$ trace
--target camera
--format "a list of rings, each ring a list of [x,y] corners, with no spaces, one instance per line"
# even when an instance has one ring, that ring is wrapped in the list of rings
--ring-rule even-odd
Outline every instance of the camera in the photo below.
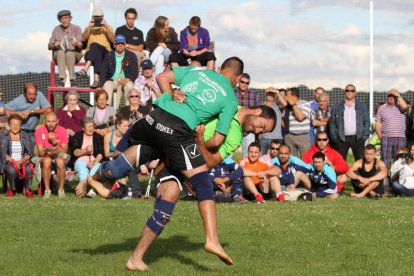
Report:
[[[402,158],[410,158],[412,159],[413,157],[411,153],[401,153],[396,155],[397,159]]]
[[[102,25],[102,23],[103,17],[94,17],[94,27],[101,27]]]

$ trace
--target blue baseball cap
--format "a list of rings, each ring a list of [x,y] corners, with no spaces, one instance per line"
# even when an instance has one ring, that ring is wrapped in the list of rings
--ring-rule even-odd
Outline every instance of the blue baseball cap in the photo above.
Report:
[[[116,35],[114,41],[115,44],[121,43],[126,44],[126,39],[124,35],[118,34],[120,35]]]

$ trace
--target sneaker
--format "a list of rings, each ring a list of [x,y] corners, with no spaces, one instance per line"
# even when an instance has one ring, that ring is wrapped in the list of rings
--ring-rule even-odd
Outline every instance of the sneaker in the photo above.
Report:
[[[248,202],[241,194],[235,197],[233,197],[233,203],[246,204],[248,204]]]
[[[63,190],[58,190],[58,198],[62,198],[66,197],[65,191]]]
[[[279,202],[285,202],[286,201],[285,196],[283,193],[281,193],[277,196],[276,201]]]
[[[99,82],[98,81],[94,81],[90,86],[90,88],[95,89],[99,87]]]
[[[23,192],[24,196],[25,196],[29,199],[33,199],[34,197],[34,193],[30,190],[25,187],[23,190]]]
[[[93,189],[90,189],[88,193],[87,192],[86,197],[91,198],[96,198],[97,195]]]
[[[12,189],[8,188],[5,194],[5,197],[14,197],[15,195],[14,189],[13,191]]]
[[[51,197],[51,190],[45,190],[44,194],[44,198],[47,199]]]
[[[262,195],[260,193],[255,196],[255,201],[257,204],[261,204],[265,203],[265,201]]]

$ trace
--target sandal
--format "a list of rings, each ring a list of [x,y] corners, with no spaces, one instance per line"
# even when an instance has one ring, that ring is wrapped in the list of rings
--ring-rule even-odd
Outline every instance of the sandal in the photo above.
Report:
[[[93,84],[90,85],[90,88],[95,89],[99,87],[99,82],[98,81],[94,81]]]
[[[79,70],[81,71],[76,72],[76,75],[79,76],[83,76],[87,75],[87,71],[84,69]]]

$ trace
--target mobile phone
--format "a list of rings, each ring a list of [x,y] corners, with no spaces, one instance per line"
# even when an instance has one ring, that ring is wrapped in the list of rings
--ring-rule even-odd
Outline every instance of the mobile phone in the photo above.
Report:
[[[94,20],[94,27],[100,27],[102,26],[102,22],[103,18],[101,17],[95,17]]]

